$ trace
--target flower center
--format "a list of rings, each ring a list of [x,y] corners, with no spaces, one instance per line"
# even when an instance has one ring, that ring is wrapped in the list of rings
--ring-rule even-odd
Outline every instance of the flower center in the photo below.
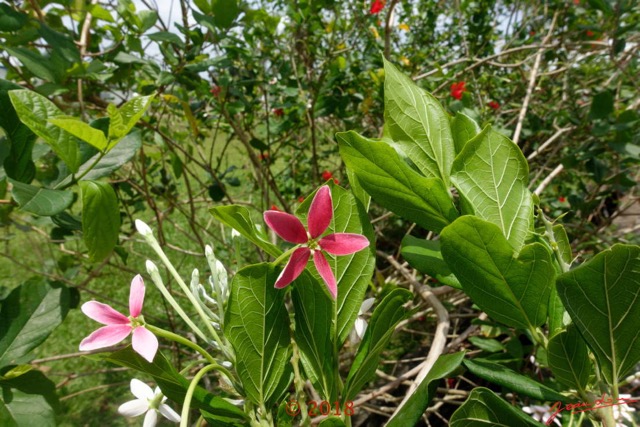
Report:
[[[320,246],[317,240],[315,239],[309,238],[308,242],[307,243],[308,248],[313,251],[314,250],[321,250]]]
[[[137,327],[145,326],[146,322],[145,324],[144,318],[141,314],[137,317],[129,316],[130,324],[131,328],[134,329]]]

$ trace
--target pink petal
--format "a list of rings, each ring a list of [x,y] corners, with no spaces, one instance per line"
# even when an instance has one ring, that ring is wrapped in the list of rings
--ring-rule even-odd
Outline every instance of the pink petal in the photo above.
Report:
[[[323,279],[330,293],[334,300],[336,299],[337,295],[337,285],[335,277],[326,259],[323,254],[319,251],[314,251],[314,263],[320,275]]]
[[[134,350],[150,363],[152,363],[159,346],[158,341],[154,334],[149,331],[144,326],[139,326],[133,330],[132,345]]]
[[[88,351],[112,346],[124,340],[131,332],[131,327],[128,325],[109,325],[100,328],[81,341],[79,348],[80,351]]]
[[[308,226],[309,232],[312,238],[316,238],[322,234],[328,227],[331,221],[333,215],[333,211],[331,193],[329,187],[325,185],[318,190],[310,206],[308,218]]]
[[[331,254],[336,255],[346,255],[354,253],[369,246],[369,240],[363,235],[351,233],[333,233],[335,234],[328,235],[322,238],[318,243],[322,249]]]
[[[138,317],[140,315],[143,304],[145,293],[145,288],[142,276],[138,274],[133,279],[131,283],[129,301],[129,305],[130,315],[134,317]]]
[[[106,325],[129,325],[129,318],[115,310],[111,306],[95,301],[90,301],[83,304],[81,308],[82,312],[91,319]]]
[[[287,286],[299,276],[304,270],[309,258],[311,252],[309,248],[305,247],[302,247],[295,250],[291,256],[287,264],[279,276],[275,283],[275,288],[281,289]]]
[[[306,243],[308,239],[305,229],[303,225],[298,218],[290,214],[273,210],[264,212],[264,219],[268,226],[278,234],[283,239],[289,242],[296,243]]]

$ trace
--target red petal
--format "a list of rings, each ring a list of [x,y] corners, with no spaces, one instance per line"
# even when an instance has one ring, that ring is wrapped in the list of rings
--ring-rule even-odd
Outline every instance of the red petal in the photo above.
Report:
[[[112,346],[119,343],[131,333],[131,325],[109,325],[100,328],[81,341],[79,348],[80,351],[88,351]]]
[[[335,300],[337,296],[337,285],[335,277],[326,259],[323,254],[319,251],[314,251],[314,263],[320,275],[323,279],[333,299]]]
[[[296,243],[306,243],[308,239],[305,229],[303,225],[298,218],[288,213],[276,211],[264,211],[264,219],[268,226],[278,234],[283,239],[289,242]]]
[[[133,349],[150,363],[152,363],[155,355],[158,349],[159,344],[156,336],[144,327],[140,326],[133,330],[132,343]]]
[[[369,246],[369,240],[363,235],[351,233],[333,233],[335,234],[328,235],[322,238],[318,243],[321,248],[332,255],[346,255],[354,253]]]
[[[308,226],[309,232],[312,238],[316,238],[322,234],[328,227],[331,221],[333,215],[333,211],[331,193],[329,187],[325,185],[320,188],[314,197],[309,210],[308,221]]]
[[[275,288],[281,289],[287,286],[299,276],[304,270],[308,261],[311,252],[309,248],[305,247],[302,247],[295,250],[291,256],[287,264],[279,276],[275,283]]]

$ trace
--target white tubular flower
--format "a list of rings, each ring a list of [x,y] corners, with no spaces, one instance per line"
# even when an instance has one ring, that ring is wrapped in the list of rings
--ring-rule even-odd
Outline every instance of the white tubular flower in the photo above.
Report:
[[[118,412],[125,417],[136,417],[146,413],[144,420],[143,427],[155,427],[158,421],[158,412],[166,418],[171,421],[177,423],[181,421],[181,417],[174,410],[164,403],[166,399],[158,387],[154,390],[142,381],[132,378],[130,386],[132,393],[137,399],[124,403],[118,408]]]
[[[366,331],[368,325],[363,315],[368,312],[371,308],[376,298],[368,298],[363,301],[359,310],[357,318],[354,325],[354,334],[352,334],[352,340],[354,343],[360,341],[363,337]]]
[[[224,266],[220,261],[216,259],[215,266],[215,277],[214,281],[216,286],[216,292],[221,296],[224,301],[226,301],[228,294],[228,277],[227,272]]]
[[[151,275],[155,274],[159,274],[159,271],[156,265],[151,260],[147,260],[145,265],[146,265],[147,272]]]
[[[147,224],[142,221],[136,218],[135,222],[135,226],[138,232],[144,237],[151,236],[153,233],[151,229]]]
[[[231,233],[231,238],[234,239],[241,237],[241,235],[237,230],[232,228]]]

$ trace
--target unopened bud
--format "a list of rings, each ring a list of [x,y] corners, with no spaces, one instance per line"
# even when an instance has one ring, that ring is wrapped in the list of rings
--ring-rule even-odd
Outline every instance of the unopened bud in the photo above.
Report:
[[[135,226],[139,234],[140,233],[143,237],[151,236],[153,233],[150,227],[144,222],[136,218],[135,222]]]

